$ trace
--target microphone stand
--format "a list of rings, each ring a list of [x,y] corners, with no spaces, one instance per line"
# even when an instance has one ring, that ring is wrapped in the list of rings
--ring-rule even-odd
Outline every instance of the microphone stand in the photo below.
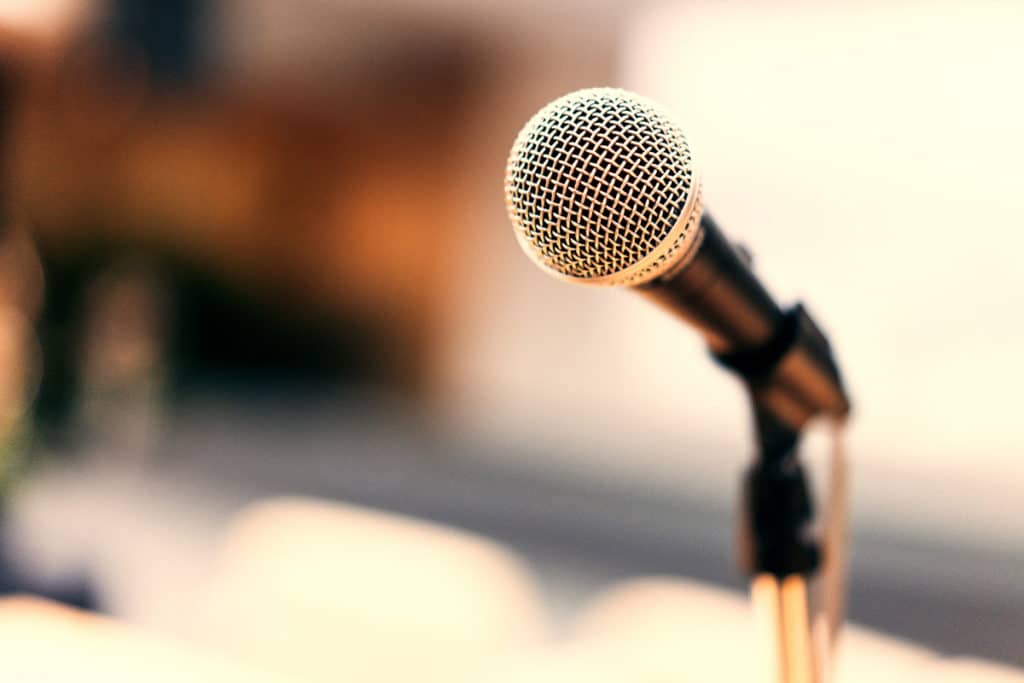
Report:
[[[717,355],[716,360],[738,373],[750,390],[756,426],[756,457],[743,478],[739,555],[741,567],[750,578],[751,600],[763,649],[763,658],[777,683],[822,683],[830,678],[830,660],[844,616],[846,548],[846,464],[838,429],[830,469],[828,512],[822,536],[815,534],[813,499],[796,449],[806,418],[797,425],[779,416],[777,397],[771,390],[772,373],[752,361],[749,353],[740,358],[735,355]],[[819,358],[832,359],[827,343],[814,326],[805,328],[812,333],[801,333],[802,323],[782,358],[795,349],[823,353]],[[789,314],[796,319],[807,317],[799,305]],[[838,387],[838,372],[832,362],[826,363],[834,371]],[[777,368],[778,356],[769,365]]]
[[[822,636],[828,636],[828,622],[823,622],[822,604],[815,583],[822,569],[821,545],[812,533],[813,505],[803,468],[797,457],[795,435],[762,428],[759,423],[759,453],[743,479],[741,561],[749,575],[751,599],[769,667],[778,683],[817,683],[826,680],[828,647]]]

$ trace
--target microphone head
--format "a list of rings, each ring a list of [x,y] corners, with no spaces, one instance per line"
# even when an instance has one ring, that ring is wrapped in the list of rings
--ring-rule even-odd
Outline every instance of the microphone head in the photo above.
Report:
[[[549,103],[529,120],[514,142],[507,164],[505,182],[506,207],[519,243],[535,263],[554,276],[584,284],[607,285],[638,285],[667,274],[686,264],[700,240],[701,190],[688,141],[670,115],[656,103],[628,91],[606,88],[578,90]]]

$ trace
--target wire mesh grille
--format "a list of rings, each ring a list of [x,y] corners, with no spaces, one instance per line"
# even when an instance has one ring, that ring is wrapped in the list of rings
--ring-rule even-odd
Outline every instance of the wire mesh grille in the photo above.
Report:
[[[540,265],[566,278],[610,284],[634,284],[651,279],[672,266],[672,260],[692,236],[697,220],[681,220],[689,201],[699,221],[699,185],[695,180],[690,149],[680,129],[658,105],[631,93],[615,89],[588,89],[566,95],[543,108],[526,124],[513,145],[506,170],[505,189],[507,208],[521,245]]]

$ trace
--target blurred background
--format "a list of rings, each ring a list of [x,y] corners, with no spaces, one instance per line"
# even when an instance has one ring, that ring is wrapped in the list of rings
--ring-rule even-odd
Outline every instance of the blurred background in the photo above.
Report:
[[[1022,207],[1024,9],[1012,3],[963,2],[577,2],[166,0],[11,0],[0,5],[0,592],[37,592],[182,638],[197,638],[196,617],[223,569],[225,526],[250,502],[281,495],[334,500],[452,525],[497,541],[525,563],[546,627],[557,632],[612,581],[643,574],[675,574],[744,591],[733,557],[738,479],[751,454],[751,427],[742,388],[710,363],[697,334],[625,292],[569,287],[547,278],[520,253],[505,215],[502,192],[505,157],[519,127],[548,100],[578,88],[614,84],[662,101],[680,115],[704,170],[705,201],[728,234],[751,248],[756,270],[784,304],[803,300],[829,333],[856,403],[849,437],[854,476],[850,616],[859,623],[937,650],[1024,665],[1024,465],[1024,429],[1015,401],[1023,380]],[[826,435],[813,433],[804,448],[811,465],[824,464]]]

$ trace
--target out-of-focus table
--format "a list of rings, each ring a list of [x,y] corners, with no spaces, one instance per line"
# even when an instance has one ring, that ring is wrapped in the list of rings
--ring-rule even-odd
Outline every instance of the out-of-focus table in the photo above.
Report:
[[[450,524],[494,538],[521,553],[534,566],[555,622],[566,623],[594,595],[613,581],[658,573],[685,576],[741,591],[744,583],[733,566],[733,500],[728,496],[595,483],[479,457],[479,450],[502,447],[452,438],[397,404],[366,397],[359,400],[295,403],[209,400],[182,411],[147,464],[105,452],[39,469],[14,501],[6,521],[17,559],[24,570],[53,580],[75,574],[95,580],[102,605],[117,615],[174,633],[182,630],[181,596],[193,591],[206,574],[222,526],[246,503],[273,495],[294,494],[346,501]],[[850,606],[853,621],[950,653],[981,656],[1023,665],[1019,636],[1024,628],[1024,600],[1015,581],[1024,574],[1024,558],[992,548],[906,537],[897,531],[860,529],[855,533]]]

